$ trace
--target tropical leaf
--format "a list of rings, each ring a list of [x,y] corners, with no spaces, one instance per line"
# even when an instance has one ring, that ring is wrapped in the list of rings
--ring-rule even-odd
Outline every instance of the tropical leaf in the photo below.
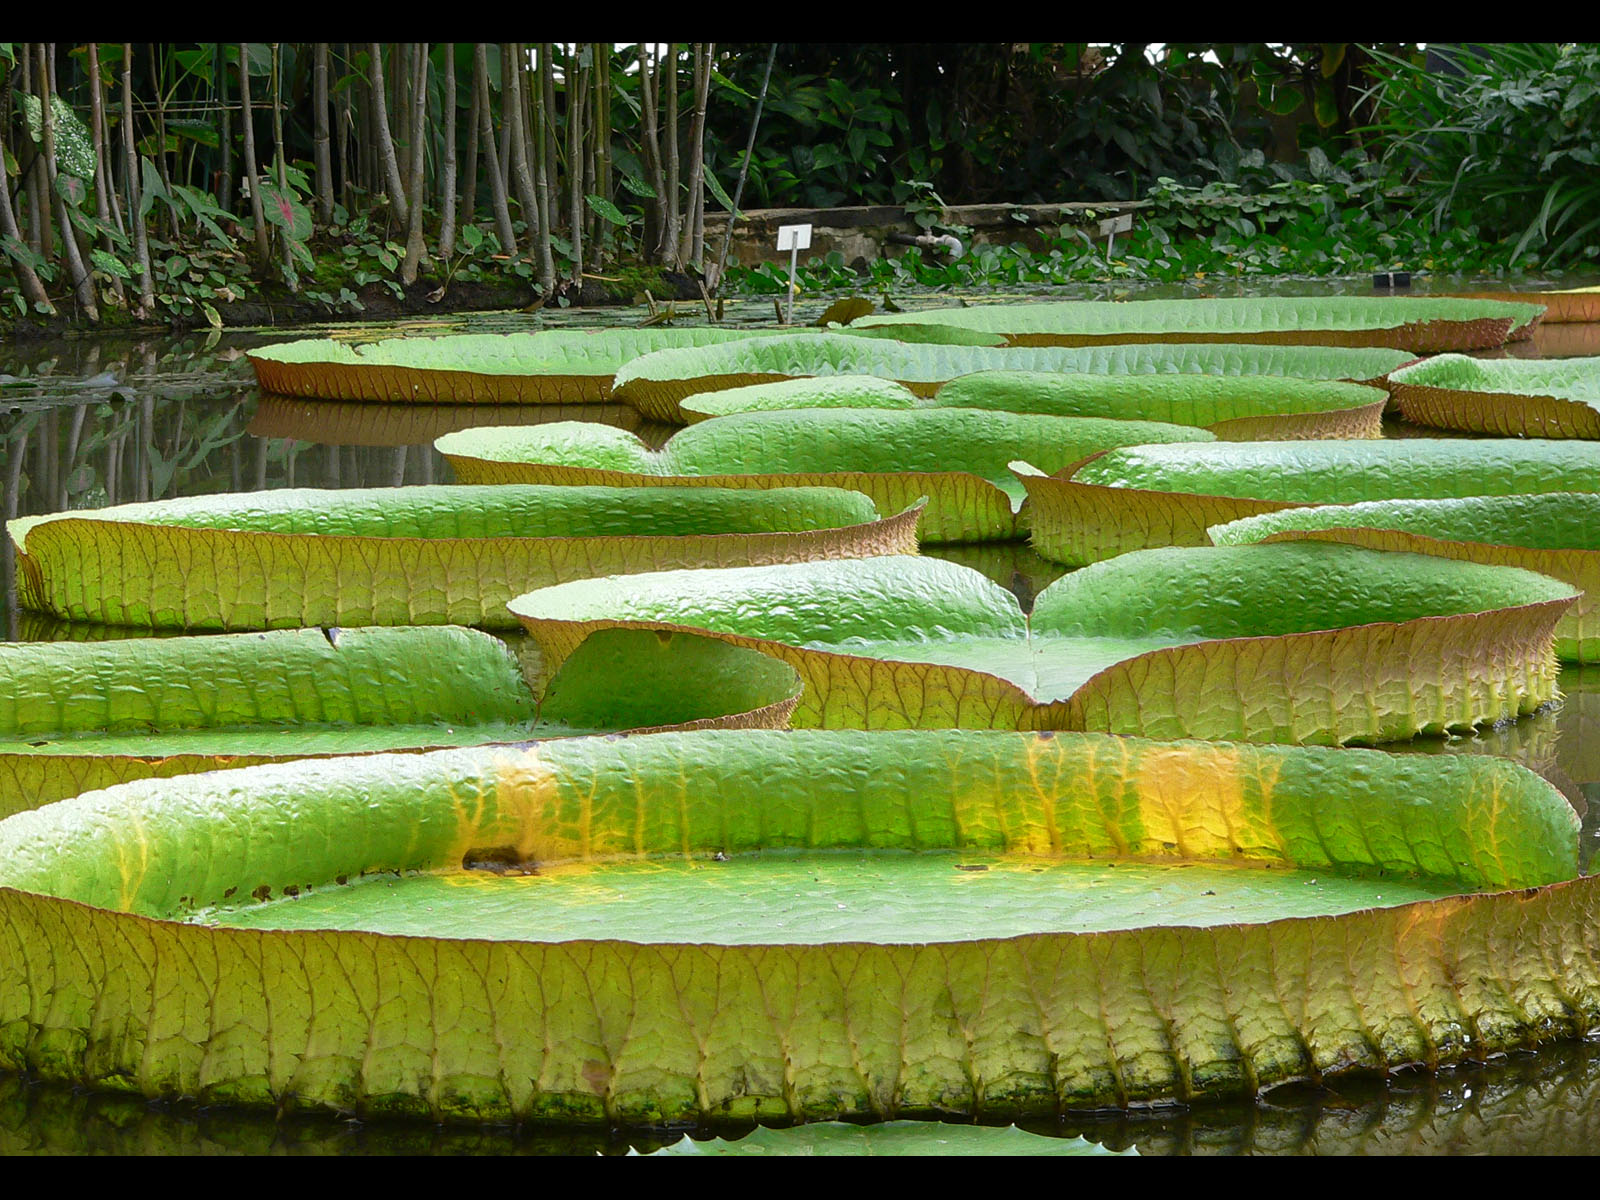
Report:
[[[140,627],[239,630],[303,626],[451,624],[515,627],[505,603],[530,587],[574,578],[693,565],[716,566],[916,551],[914,510],[882,521],[867,496],[832,489],[749,490],[641,488],[423,487],[321,491],[292,489],[190,498],[13,520],[23,606],[64,619]]]
[[[589,194],[584,197],[589,208],[609,223],[616,226],[622,227],[629,224],[629,218],[611,201],[601,196],[594,194]]]
[[[283,230],[286,236],[296,242],[305,242],[311,235],[313,228],[311,213],[295,192],[288,188],[279,188],[276,184],[263,179],[260,183],[264,214],[269,223]]]
[[[1128,554],[1068,575],[1040,593],[1026,621],[1011,593],[965,567],[915,556],[718,571],[679,571],[567,583],[519,597],[509,606],[538,641],[551,671],[596,631],[627,628],[712,635],[772,654],[795,667],[807,684],[795,723],[834,728],[979,727],[1100,730],[1145,736],[1330,743],[1389,741],[1503,720],[1534,710],[1555,695],[1554,627],[1577,593],[1553,579],[1509,568],[1318,543],[1153,550]]]
[[[561,693],[536,706],[534,696],[504,645],[486,634],[448,627],[282,631],[261,634],[7,645],[0,647],[0,817],[115,783],[295,759],[510,742],[643,727],[784,726],[799,692],[793,671],[757,653],[702,639],[671,640],[623,632],[585,647]],[[630,681],[621,691],[608,685],[620,674]],[[82,680],[96,679],[100,690],[84,690]]]
[[[890,408],[938,407],[1159,422],[1202,427],[1224,440],[1379,437],[1388,395],[1380,389],[1336,382],[1244,376],[1230,378],[1175,375],[1105,376],[1016,371],[991,371],[962,376],[942,386],[931,401],[921,400],[905,386],[866,375],[795,379],[693,395],[679,403],[688,422],[750,411],[843,407]]]
[[[74,109],[58,95],[51,95],[52,128],[57,170],[83,181],[93,180],[96,174],[96,163],[92,135]],[[42,106],[38,97],[23,91],[17,97],[29,135],[35,145],[43,146]]]
[[[693,733],[269,766],[96,792],[0,822],[0,919],[8,958],[0,1027],[31,1033],[0,1040],[0,1066],[74,1084],[274,1110],[291,1090],[299,1108],[460,1121],[520,1120],[660,1127],[664,1122],[1038,1112],[1249,1094],[1284,1080],[1479,1057],[1585,1031],[1597,1006],[1600,904],[1593,881],[1576,879],[1577,817],[1550,785],[1489,756],[1415,757],[1277,747],[1170,745],[1085,735]]]
[[[1432,427],[1505,436],[1600,439],[1600,357],[1543,360],[1480,360],[1458,355],[1443,355],[1397,371],[1393,379],[1395,403],[1406,420]]]
[[[1120,342],[1255,343],[1393,348],[1419,353],[1494,348],[1515,337],[1527,337],[1544,312],[1541,306],[1494,301],[1423,297],[1389,298],[1343,297],[1192,299],[1119,303],[1080,301],[1031,304],[993,304],[863,318],[861,325],[944,324],[1005,335],[1013,345],[1070,346]]]
[[[806,376],[870,375],[899,382],[928,397],[951,379],[981,371],[1007,370],[1098,375],[1255,375],[1374,382],[1413,359],[1404,352],[1380,349],[1227,345],[1141,345],[1076,348],[1031,347],[1007,349],[944,344],[906,343],[879,337],[856,336],[852,333],[808,333],[646,353],[616,371],[615,396],[654,420],[684,424],[680,404],[688,395]]]
[[[753,331],[712,328],[675,327],[662,329],[544,332],[498,335],[464,335],[434,338],[394,338],[362,345],[319,339],[291,342],[252,351],[248,356],[263,390],[284,395],[347,401],[455,403],[600,403],[610,398],[612,377],[625,362],[654,350],[752,338]]]
[[[1308,538],[1518,567],[1562,580],[1583,593],[1557,626],[1555,649],[1563,660],[1600,663],[1600,494],[1561,492],[1542,495],[1375,501],[1345,505],[1297,507],[1236,521],[1207,531],[1216,545],[1231,545]]]
[[[925,541],[982,541],[1020,536],[1017,508],[1023,496],[1006,463],[1026,450],[1062,468],[1106,447],[1147,442],[1211,440],[1206,432],[1175,425],[945,409],[915,410],[817,409],[746,413],[702,422],[678,433],[658,453],[633,434],[585,421],[531,427],[464,430],[434,442],[463,483],[768,488],[803,486],[841,487],[865,492],[885,511],[902,511],[927,497],[917,534]]]
[[[1207,545],[1207,527],[1295,505],[1385,500],[1600,491],[1600,447],[1579,441],[1522,440],[1406,439],[1402,440],[1221,443],[1187,454],[1154,446],[1113,450],[1069,472],[1050,476],[1024,463],[1015,466],[1031,501],[1034,546],[1046,558],[1076,566],[1148,546]]]

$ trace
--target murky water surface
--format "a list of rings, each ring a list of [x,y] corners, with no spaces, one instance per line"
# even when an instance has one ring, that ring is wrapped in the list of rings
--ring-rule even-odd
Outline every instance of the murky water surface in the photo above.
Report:
[[[0,486],[5,517],[171,497],[285,487],[353,487],[448,482],[451,474],[430,443],[441,434],[476,424],[528,424],[554,420],[596,420],[631,429],[658,445],[673,429],[645,424],[625,405],[566,407],[345,405],[261,396],[244,355],[252,346],[328,330],[277,331],[176,337],[76,338],[8,346],[0,352]],[[1600,1139],[1600,1046],[1579,1043],[1439,1074],[1403,1074],[1387,1081],[1342,1080],[1332,1088],[1281,1088],[1254,1104],[1209,1106],[1181,1112],[1073,1118],[1059,1125],[1031,1123],[1029,1128],[1155,1153],[1584,1153]],[[626,1139],[599,1132],[539,1133],[292,1119],[154,1105],[0,1077],[0,1153],[618,1153],[655,1148],[679,1134]],[[1554,782],[1584,815],[1583,855],[1587,861],[1600,834],[1600,667],[1563,671],[1564,701],[1528,718],[1465,738],[1424,739],[1392,749],[1402,752],[1497,754],[1525,764]],[[354,338],[637,324],[641,311],[621,309],[557,314],[480,314],[386,327],[333,327],[333,335]],[[948,548],[936,554],[974,567],[1017,593],[1024,606],[1064,569],[1041,559],[1024,544]],[[1345,294],[1366,292],[1364,281],[1281,280],[1233,285],[1084,286],[1084,298],[1218,294]],[[10,539],[0,539],[0,641],[104,635],[19,612]],[[1510,351],[1519,356],[1600,355],[1600,326],[1550,326]],[[773,320],[770,300],[731,302],[726,318],[756,324]],[[1501,287],[1499,280],[1438,279],[1433,291]],[[906,308],[951,302],[946,294],[898,298]],[[813,320],[826,301],[796,304],[796,320]],[[1385,434],[1404,437],[1419,432],[1394,424]],[[1557,286],[1584,286],[1594,281],[1565,278]],[[973,301],[1026,298],[986,294]],[[702,315],[679,305],[686,321]]]

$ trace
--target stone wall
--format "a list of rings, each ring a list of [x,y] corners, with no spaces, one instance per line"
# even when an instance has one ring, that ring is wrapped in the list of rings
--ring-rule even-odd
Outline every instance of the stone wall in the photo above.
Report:
[[[786,262],[788,256],[775,249],[779,225],[813,224],[812,244],[801,258],[818,258],[837,251],[849,265],[904,253],[908,246],[892,239],[913,237],[923,232],[904,208],[895,206],[858,206],[827,209],[758,209],[745,211],[736,225],[728,263],[749,266],[765,262]],[[1099,241],[1128,228],[1145,201],[1040,204],[984,204],[946,207],[943,224],[972,227],[972,243],[1025,244],[1034,249],[1045,249],[1048,238],[1057,236],[1063,225],[1080,230]],[[714,260],[721,249],[726,227],[726,213],[708,213],[704,224],[708,259]]]

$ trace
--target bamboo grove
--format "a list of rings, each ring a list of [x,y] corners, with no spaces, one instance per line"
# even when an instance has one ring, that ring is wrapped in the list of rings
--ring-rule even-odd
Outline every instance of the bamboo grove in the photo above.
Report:
[[[0,137],[6,190],[0,206],[0,246],[15,284],[10,300],[23,315],[69,313],[96,323],[110,307],[144,319],[170,316],[166,278],[209,281],[195,312],[219,324],[211,298],[233,299],[235,280],[270,280],[297,292],[314,265],[313,240],[331,228],[369,233],[377,266],[406,286],[465,252],[494,255],[550,298],[624,254],[633,261],[716,275],[703,238],[707,194],[724,209],[734,202],[705,166],[706,116],[714,75],[725,84],[714,43],[242,43],[238,44],[0,43]]]

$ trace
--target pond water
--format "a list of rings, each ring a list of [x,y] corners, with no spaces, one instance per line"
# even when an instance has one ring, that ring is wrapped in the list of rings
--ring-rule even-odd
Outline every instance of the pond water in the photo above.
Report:
[[[327,331],[303,330],[136,338],[72,338],[7,347],[0,361],[0,484],[5,518],[169,497],[299,486],[336,488],[450,482],[450,470],[430,444],[437,435],[476,424],[586,419],[627,427],[658,445],[673,428],[645,425],[630,408],[411,407],[314,403],[259,395],[244,353],[257,344]],[[1307,1153],[1561,1152],[1587,1149],[1600,1133],[1600,1047],[1580,1043],[1441,1074],[1403,1074],[1387,1081],[1342,1081],[1331,1089],[1279,1089],[1255,1104],[1072,1120],[1044,1129],[1150,1153]],[[159,1105],[0,1078],[0,1153],[280,1152],[285,1153],[614,1153],[652,1149],[676,1136],[628,1140],[597,1134],[540,1134],[271,1118]],[[1600,828],[1600,668],[1567,668],[1561,678],[1565,701],[1521,721],[1464,738],[1426,739],[1392,749],[1403,752],[1499,754],[1539,770],[1584,813],[1583,856],[1589,858]],[[381,328],[339,326],[343,337],[506,331],[554,325],[636,324],[639,311],[566,314],[485,314]],[[1029,607],[1036,593],[1064,571],[1020,544],[938,548],[931,552],[977,569],[1009,588]],[[10,539],[0,539],[0,640],[42,640],[105,635],[19,611]],[[1550,326],[1511,352],[1548,358],[1600,354],[1600,326]],[[1205,289],[1206,294],[1350,292],[1352,283],[1302,280]],[[770,300],[733,302],[729,320],[771,322]],[[1440,280],[1436,291],[1503,286],[1499,281]],[[1199,295],[1199,285],[1138,289],[1141,295]],[[1110,298],[1131,294],[1127,287],[1083,288],[1085,297]],[[796,304],[796,319],[814,319],[824,301]],[[928,296],[904,304],[949,303],[949,296]],[[1389,437],[1417,432],[1391,425]]]

